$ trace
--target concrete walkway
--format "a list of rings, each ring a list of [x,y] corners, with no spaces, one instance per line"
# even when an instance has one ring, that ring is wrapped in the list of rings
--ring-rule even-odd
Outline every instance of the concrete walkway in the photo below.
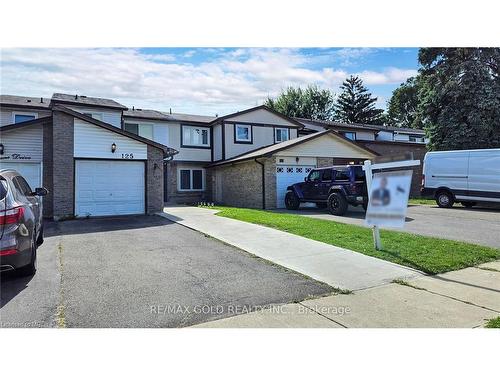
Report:
[[[390,284],[359,291],[345,295],[341,294],[279,306],[273,306],[259,311],[204,323],[193,327],[206,328],[378,328],[472,328],[484,326],[487,320],[500,316],[500,270],[500,262],[493,262],[484,265],[451,272],[435,276],[425,276],[409,281],[408,285]]]
[[[337,288],[353,291],[374,287],[390,283],[395,279],[403,279],[407,280],[423,275],[412,269],[348,250],[273,229],[232,219],[216,216],[217,211],[203,208],[183,206],[166,207],[162,216],[175,222],[203,233],[277,264],[323,282]]]

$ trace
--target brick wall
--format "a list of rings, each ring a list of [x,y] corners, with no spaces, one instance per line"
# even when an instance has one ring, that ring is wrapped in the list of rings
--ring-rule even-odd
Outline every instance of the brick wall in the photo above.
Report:
[[[413,158],[421,161],[421,165],[417,167],[412,167],[413,172],[410,196],[415,197],[420,196],[421,181],[423,170],[423,160],[427,151],[426,145],[420,144],[413,144],[393,142],[361,141],[357,141],[368,148],[376,152],[382,156],[394,156],[403,155],[409,152],[413,153]]]
[[[74,118],[67,114],[57,111],[53,111],[53,118],[52,132],[53,152],[52,156],[53,168],[53,187],[52,185],[53,196],[58,198],[53,200],[53,215],[55,219],[62,219],[72,217],[74,212],[74,161],[73,157],[74,139]]]
[[[53,147],[52,149],[53,142],[53,138],[52,123],[43,124],[43,168],[42,185],[49,191],[48,195],[43,198],[43,216],[50,219],[53,215],[53,197],[54,199],[53,190]]]
[[[155,147],[148,145],[147,148],[147,182],[146,189],[147,213],[155,213],[163,210],[164,203],[163,190],[164,187],[163,182],[163,151]]]
[[[233,165],[227,165],[210,169],[213,199],[218,203],[230,206],[263,209],[262,188],[262,166],[253,160]],[[264,164],[265,184],[265,199],[266,209],[272,209],[276,208],[276,166],[275,158],[259,159]],[[216,193],[217,189],[221,189],[222,201],[216,201]],[[218,182],[222,186],[216,186]]]
[[[209,187],[209,181],[207,178],[207,170],[205,170],[206,176],[205,184],[206,190],[204,191],[196,191],[192,192],[186,191],[178,191],[178,169],[183,167],[188,168],[201,168],[201,166],[174,161],[170,161],[167,165],[168,183],[167,189],[168,191],[168,203],[193,204],[202,201],[212,201],[211,191],[211,187]]]

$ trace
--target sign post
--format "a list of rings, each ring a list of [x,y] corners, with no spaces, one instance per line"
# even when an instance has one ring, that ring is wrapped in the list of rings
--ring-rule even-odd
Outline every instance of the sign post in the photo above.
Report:
[[[403,227],[405,220],[411,182],[412,171],[408,170],[395,172],[381,172],[373,176],[373,170],[380,170],[392,168],[397,168],[420,165],[420,160],[409,160],[372,164],[370,160],[365,160],[363,168],[365,172],[367,188],[369,199],[365,221],[367,225],[372,227],[375,250],[382,250],[382,245],[380,235],[380,226],[389,227]]]

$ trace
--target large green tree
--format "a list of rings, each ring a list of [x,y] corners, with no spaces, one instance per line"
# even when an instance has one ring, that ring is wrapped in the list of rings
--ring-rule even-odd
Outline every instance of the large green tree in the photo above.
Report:
[[[421,67],[419,80],[417,117],[418,121],[422,121],[429,136],[431,149],[440,150],[482,148],[500,147],[500,81],[499,77],[500,57],[500,49],[496,48],[421,48],[418,57]]]
[[[382,125],[384,121],[383,110],[375,108],[376,97],[372,97],[372,95],[364,85],[362,80],[357,76],[352,76],[352,75],[344,81],[341,86],[341,92],[337,99],[335,106],[335,118],[339,121],[349,123],[358,123]]]
[[[333,114],[334,94],[328,90],[312,85],[305,89],[299,88],[289,87],[281,92],[275,99],[268,97],[264,104],[269,107],[287,116],[318,120],[328,120],[332,119]]]
[[[387,124],[393,126],[415,128],[422,128],[422,124],[417,116],[418,98],[418,77],[411,77],[405,82],[401,84],[398,88],[393,91],[391,99],[388,101],[386,119]]]

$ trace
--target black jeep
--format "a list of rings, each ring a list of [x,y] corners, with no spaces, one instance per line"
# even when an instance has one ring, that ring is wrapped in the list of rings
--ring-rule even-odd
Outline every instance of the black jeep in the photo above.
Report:
[[[348,204],[355,206],[362,205],[366,211],[368,199],[365,174],[360,165],[350,165],[346,166],[335,166],[313,169],[304,180],[304,182],[298,183],[288,186],[285,201],[286,208],[290,210],[298,210],[300,203],[307,202],[315,203],[320,208],[328,208],[329,212],[334,215],[343,215],[347,212]]]

